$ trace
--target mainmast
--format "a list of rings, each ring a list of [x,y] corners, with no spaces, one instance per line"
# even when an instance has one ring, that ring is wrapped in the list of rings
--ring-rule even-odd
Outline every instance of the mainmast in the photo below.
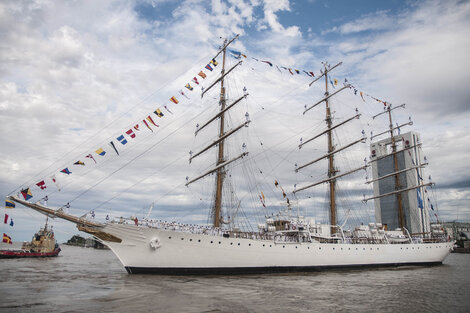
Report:
[[[325,97],[316,103],[305,109],[304,114],[318,105],[323,102],[325,102],[326,114],[326,130],[307,140],[302,142],[299,146],[299,150],[304,145],[325,134],[327,135],[327,154],[296,168],[296,172],[321,160],[327,158],[328,160],[328,178],[300,188],[294,191],[294,193],[325,183],[329,183],[329,207],[331,230],[332,234],[336,232],[337,219],[336,216],[336,179],[353,173],[361,169],[365,169],[367,165],[354,169],[342,174],[336,175],[339,171],[335,166],[334,159],[334,155],[360,142],[364,142],[364,138],[361,138],[355,141],[337,149],[333,143],[333,130],[349,122],[354,119],[359,118],[360,114],[356,111],[356,115],[340,123],[333,125],[331,110],[329,99],[344,90],[350,88],[350,85],[345,83],[343,87],[331,94],[329,93],[328,84],[329,80],[327,74],[343,63],[341,62],[332,67],[327,62],[323,62],[324,70],[320,76],[310,83],[310,86],[324,76],[325,78]]]
[[[331,110],[329,104],[328,97],[325,101],[326,109],[327,136],[329,157],[328,158],[328,177],[330,178],[334,177],[336,172],[334,164],[334,156],[333,152],[334,150],[332,134],[331,128],[332,128]],[[335,193],[336,179],[332,179],[329,181],[330,207],[330,222],[331,226],[336,225],[336,208]],[[327,63],[324,63],[325,83],[325,96],[327,97],[329,96],[328,87],[328,72]],[[332,227],[332,234],[335,228]]]
[[[215,85],[220,82],[220,94],[219,103],[220,109],[218,113],[196,130],[196,135],[205,127],[217,119],[219,119],[219,125],[218,134],[219,138],[198,152],[190,155],[190,162],[196,157],[200,155],[216,145],[218,146],[216,166],[212,169],[201,175],[187,182],[186,186],[212,173],[216,173],[215,188],[215,195],[213,211],[213,224],[216,228],[220,226],[222,206],[223,183],[226,173],[225,166],[247,155],[249,152],[245,152],[230,160],[225,160],[225,153],[224,148],[226,139],[239,130],[251,122],[248,118],[248,114],[246,114],[247,120],[239,126],[225,132],[225,113],[233,107],[240,101],[249,95],[245,94],[234,102],[227,106],[226,103],[226,93],[224,83],[224,77],[230,73],[233,69],[242,63],[241,60],[227,71],[225,70],[226,62],[226,48],[239,36],[237,35],[229,41],[225,40],[222,47],[213,59],[214,60],[218,55],[222,53],[222,63],[221,76],[213,83],[209,87],[203,91],[202,96]]]

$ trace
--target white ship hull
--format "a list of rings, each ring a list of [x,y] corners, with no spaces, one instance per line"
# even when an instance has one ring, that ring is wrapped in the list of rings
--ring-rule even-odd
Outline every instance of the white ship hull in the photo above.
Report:
[[[430,264],[440,264],[452,250],[453,242],[404,244],[356,244],[334,243],[285,243],[276,243],[271,240],[262,240],[231,238],[227,238],[220,236],[200,234],[121,224],[107,224],[103,230],[123,240],[119,243],[104,241],[116,255],[129,273],[186,274],[223,274],[244,273],[305,271],[336,267],[385,266]]]

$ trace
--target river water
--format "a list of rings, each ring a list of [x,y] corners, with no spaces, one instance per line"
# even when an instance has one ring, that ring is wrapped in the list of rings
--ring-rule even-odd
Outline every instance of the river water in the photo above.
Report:
[[[129,275],[111,251],[61,245],[62,251],[59,257],[40,259],[0,259],[0,312],[352,312],[470,312],[470,254],[451,254],[442,265],[377,269],[337,270],[302,274],[227,276],[173,276]]]

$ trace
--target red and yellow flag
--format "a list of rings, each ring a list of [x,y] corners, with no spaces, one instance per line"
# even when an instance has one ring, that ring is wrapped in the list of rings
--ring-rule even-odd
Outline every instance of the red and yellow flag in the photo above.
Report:
[[[180,103],[179,102],[174,96],[170,98],[170,101],[176,104]]]

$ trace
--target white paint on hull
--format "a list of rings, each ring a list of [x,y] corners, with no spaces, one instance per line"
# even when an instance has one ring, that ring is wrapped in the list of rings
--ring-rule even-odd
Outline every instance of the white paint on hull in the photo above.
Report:
[[[332,267],[370,265],[436,263],[442,262],[450,252],[453,246],[452,242],[434,243],[400,244],[347,244],[313,243],[276,243],[266,240],[242,239],[191,233],[121,224],[107,224],[104,231],[122,239],[122,243],[105,242],[117,256],[125,267],[148,268],[245,268],[286,267]],[[151,248],[150,242],[156,238],[159,238],[160,248]]]

